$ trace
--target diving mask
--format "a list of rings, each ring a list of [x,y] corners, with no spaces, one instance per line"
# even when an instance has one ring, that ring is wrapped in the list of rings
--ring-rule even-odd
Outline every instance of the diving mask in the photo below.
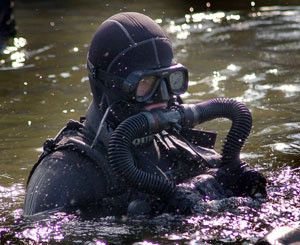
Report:
[[[87,66],[89,74],[93,79],[101,81],[105,87],[110,89],[114,88],[118,88],[123,94],[127,95],[130,100],[134,100],[138,102],[144,102],[150,99],[158,88],[162,81],[166,83],[168,91],[171,95],[178,95],[182,94],[187,91],[188,85],[188,73],[187,68],[180,64],[173,65],[169,67],[157,69],[149,70],[145,70],[135,71],[129,74],[126,79],[101,70],[94,67],[88,58],[87,62]]]

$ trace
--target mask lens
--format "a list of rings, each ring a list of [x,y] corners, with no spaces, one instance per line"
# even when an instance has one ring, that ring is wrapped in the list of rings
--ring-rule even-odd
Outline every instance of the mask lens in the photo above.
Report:
[[[178,95],[185,92],[186,88],[186,81],[184,72],[180,71],[176,71],[172,73],[171,73],[169,77],[169,85],[171,89],[171,90],[174,94]]]
[[[154,76],[145,76],[147,77],[143,77],[139,82],[138,86],[136,90],[136,97],[139,98],[146,97],[151,94],[156,83],[157,78]]]

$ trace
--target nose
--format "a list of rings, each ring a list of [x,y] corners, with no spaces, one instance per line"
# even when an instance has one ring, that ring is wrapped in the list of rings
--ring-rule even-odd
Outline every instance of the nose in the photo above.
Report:
[[[164,102],[168,102],[170,98],[170,96],[168,92],[168,88],[165,80],[161,80],[160,83],[156,89],[152,97],[147,100],[146,103],[149,104],[159,103]]]
[[[163,79],[160,84],[159,91],[161,101],[168,101],[170,98],[167,86],[166,81]]]

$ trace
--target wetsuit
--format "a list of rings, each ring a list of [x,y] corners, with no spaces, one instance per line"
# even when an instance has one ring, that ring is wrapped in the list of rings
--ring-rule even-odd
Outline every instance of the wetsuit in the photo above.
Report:
[[[35,165],[28,180],[27,193],[25,201],[24,215],[29,215],[48,210],[55,209],[68,212],[78,212],[83,216],[111,215],[126,214],[129,203],[138,198],[146,198],[147,194],[138,193],[117,177],[107,161],[106,145],[101,142],[92,150],[91,145],[94,135],[82,122],[70,121],[64,129],[53,139],[47,140],[44,144],[44,151],[39,160]],[[184,134],[186,138],[195,138],[202,145],[201,150],[211,154],[212,158],[208,160],[202,159],[188,147],[186,143],[173,135],[165,132],[142,139],[136,139],[132,144],[136,165],[144,171],[163,176],[178,183],[198,175],[210,167],[219,167],[219,155],[212,150],[215,140],[215,133],[196,130],[191,131],[187,130]]]
[[[187,181],[200,174],[209,173],[211,177],[207,179],[213,185],[200,184],[199,193],[217,198],[233,195],[254,195],[259,185],[265,188],[265,180],[263,176],[251,170],[236,158],[243,144],[231,145],[225,150],[230,154],[233,147],[236,161],[230,161],[223,164],[219,155],[213,149],[215,133],[193,131],[190,127],[179,132],[170,129],[142,138],[134,139],[129,150],[132,154],[129,167],[124,169],[130,175],[124,176],[113,169],[111,159],[108,159],[110,137],[124,121],[153,105],[173,107],[180,103],[180,95],[186,91],[188,78],[186,69],[174,61],[171,40],[157,23],[147,16],[137,13],[120,13],[103,22],[95,33],[90,46],[87,62],[88,71],[93,100],[86,114],[86,119],[79,123],[72,121],[58,135],[55,139],[46,141],[44,145],[44,152],[32,170],[28,182],[25,199],[24,215],[30,215],[40,212],[54,209],[92,216],[126,214],[129,206],[131,211],[139,213],[138,209],[133,208],[130,204],[136,200],[144,200],[145,204],[149,203],[149,213],[158,213],[173,210],[184,213],[190,205],[181,197],[177,197],[176,184]],[[161,190],[161,178],[171,189],[168,195],[150,193],[153,186]],[[140,183],[134,174],[138,169],[142,170],[143,176],[150,176],[144,173],[151,173],[151,177],[142,179],[147,191],[142,188],[136,188]],[[140,90],[139,86],[145,84],[141,76],[147,73],[152,82],[145,94],[141,94],[147,86]],[[208,103],[204,111],[208,119],[212,120],[215,110],[213,105]],[[221,102],[220,110],[230,114],[227,110],[228,104]],[[234,129],[230,138],[240,137]],[[130,183],[131,177],[135,178],[134,184]],[[243,138],[247,138],[248,133]]]

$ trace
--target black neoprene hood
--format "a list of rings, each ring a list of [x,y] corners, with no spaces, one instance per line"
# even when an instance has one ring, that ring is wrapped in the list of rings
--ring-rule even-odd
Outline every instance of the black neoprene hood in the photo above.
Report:
[[[132,72],[137,70],[152,69],[170,66],[172,64],[173,54],[172,45],[170,39],[159,25],[153,20],[147,16],[139,13],[129,12],[122,12],[111,17],[102,23],[96,32],[92,40],[89,51],[89,60],[94,66],[102,70],[119,76],[125,78]]]
[[[153,20],[149,17],[143,14],[132,12],[124,12],[115,15],[104,21],[97,30],[91,42],[88,57],[88,63],[92,64],[94,68],[125,79],[128,75],[134,71],[162,68],[171,66],[173,64],[173,53],[172,44],[169,38],[162,28]],[[108,106],[117,101],[127,101],[127,96],[117,88],[106,88],[99,79],[95,79],[89,74],[90,85],[93,96],[93,105],[96,113],[104,114]],[[125,113],[127,118],[131,113]],[[120,115],[120,111],[114,110]],[[138,106],[136,102],[134,106]]]

